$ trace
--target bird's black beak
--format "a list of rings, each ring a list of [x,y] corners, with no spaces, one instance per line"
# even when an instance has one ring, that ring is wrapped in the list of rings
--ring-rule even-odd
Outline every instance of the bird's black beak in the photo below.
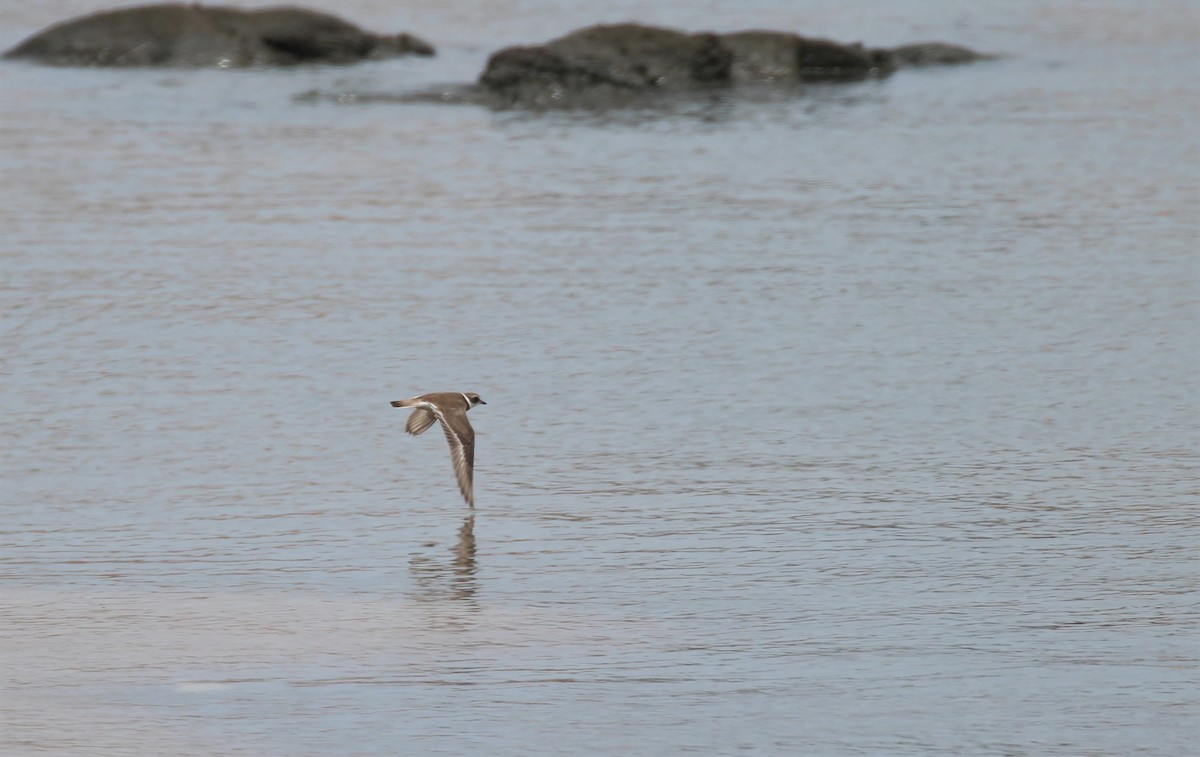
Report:
[[[485,401],[480,398],[479,401],[478,399],[479,404],[487,404]]]

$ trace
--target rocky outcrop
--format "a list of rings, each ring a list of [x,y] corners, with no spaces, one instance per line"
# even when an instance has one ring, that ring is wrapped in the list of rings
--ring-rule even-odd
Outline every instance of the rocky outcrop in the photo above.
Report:
[[[194,4],[157,4],[107,11],[60,23],[33,36],[4,54],[8,58],[26,59],[51,65],[136,67],[156,66],[179,67],[229,67],[290,65],[308,63],[340,64],[409,54],[432,55],[435,50],[427,43],[406,33],[391,36],[371,34],[346,21],[324,13],[288,6],[251,10]]]
[[[642,93],[691,90],[728,83],[733,53],[713,34],[688,34],[674,30],[630,24],[588,27],[540,46],[506,48],[492,55],[480,79],[481,86],[507,104],[529,107],[597,105],[612,104]]]
[[[481,98],[499,107],[541,108],[554,107],[583,108],[620,106],[649,93],[684,92],[743,85],[857,80],[888,75],[901,67],[962,63],[987,57],[958,46],[940,43],[924,43],[887,50],[779,32],[753,30],[726,34],[695,34],[634,24],[588,27],[542,45],[506,48],[492,55],[479,80]]]

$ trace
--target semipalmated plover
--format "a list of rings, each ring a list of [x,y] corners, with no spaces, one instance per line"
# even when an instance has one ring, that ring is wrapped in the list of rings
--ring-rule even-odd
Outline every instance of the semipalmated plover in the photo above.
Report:
[[[486,404],[476,393],[438,392],[418,396],[411,399],[392,401],[391,405],[398,408],[409,407],[416,408],[406,422],[406,431],[415,436],[425,432],[435,421],[440,422],[450,447],[452,460],[459,487],[467,503],[474,508],[473,487],[474,433],[466,414],[469,409],[479,404]]]

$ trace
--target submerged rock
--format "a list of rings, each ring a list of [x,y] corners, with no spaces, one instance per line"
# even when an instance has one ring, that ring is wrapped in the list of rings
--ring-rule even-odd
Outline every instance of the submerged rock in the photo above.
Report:
[[[888,75],[900,67],[960,63],[987,57],[961,47],[942,43],[924,43],[886,50],[781,32],[753,30],[724,34],[696,34],[630,23],[587,27],[542,45],[505,48],[492,55],[479,79],[480,96],[495,106],[527,108],[566,107],[604,108],[623,105],[647,94],[696,91],[740,85],[855,80]]]
[[[994,55],[983,54],[958,45],[936,42],[925,42],[901,46],[888,51],[897,66],[911,66],[954,65],[984,60],[995,59]]]
[[[433,55],[434,48],[411,34],[375,35],[335,16],[301,8],[285,6],[248,10],[229,7],[171,3],[133,7],[102,12],[57,24],[31,37],[4,54],[6,58],[27,59],[50,65],[136,67],[276,66],[309,63],[345,64],[363,60],[412,54]]]

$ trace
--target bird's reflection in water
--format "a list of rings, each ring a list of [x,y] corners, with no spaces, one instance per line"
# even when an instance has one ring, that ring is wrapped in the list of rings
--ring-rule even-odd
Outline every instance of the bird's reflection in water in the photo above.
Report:
[[[448,600],[473,608],[477,606],[475,597],[477,589],[476,572],[476,541],[474,531],[474,514],[466,516],[458,533],[458,539],[451,549],[449,558],[426,555],[414,555],[410,562],[410,569],[416,584],[416,598],[423,601],[443,601]]]

